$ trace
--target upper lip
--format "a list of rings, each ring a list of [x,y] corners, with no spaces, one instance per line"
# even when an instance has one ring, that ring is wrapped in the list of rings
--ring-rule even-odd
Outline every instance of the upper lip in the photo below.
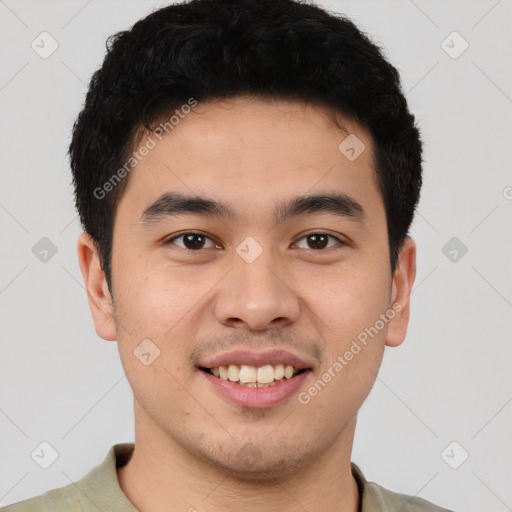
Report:
[[[213,368],[221,366],[226,366],[230,364],[245,365],[260,367],[267,364],[274,365],[283,364],[284,366],[291,365],[298,369],[307,369],[312,368],[313,363],[285,349],[275,349],[257,352],[245,349],[238,349],[218,354],[202,361],[198,366],[204,368]]]

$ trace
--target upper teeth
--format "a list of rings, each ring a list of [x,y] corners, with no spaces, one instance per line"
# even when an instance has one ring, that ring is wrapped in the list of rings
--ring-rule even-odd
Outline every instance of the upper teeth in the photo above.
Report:
[[[230,364],[230,365],[211,368],[212,373],[216,376],[224,380],[228,380],[232,382],[239,382],[240,384],[253,383],[257,383],[266,384],[271,383],[275,380],[278,381],[284,378],[291,379],[299,370],[290,365],[284,366],[283,364],[273,365],[268,364],[260,367],[256,367],[247,365],[242,365]]]

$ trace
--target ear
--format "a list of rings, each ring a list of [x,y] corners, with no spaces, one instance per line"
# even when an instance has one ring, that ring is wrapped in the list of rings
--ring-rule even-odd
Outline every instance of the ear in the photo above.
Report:
[[[101,267],[99,255],[93,239],[85,231],[79,236],[77,247],[79,263],[87,292],[89,305],[95,325],[96,333],[102,338],[109,341],[115,341],[117,336],[114,319],[114,310],[110,293],[107,284],[104,272]]]
[[[415,278],[416,274],[416,245],[412,238],[407,237],[400,251],[392,282],[390,310],[395,313],[389,322],[386,337],[386,345],[394,347],[399,345],[405,340],[410,313],[410,296]]]

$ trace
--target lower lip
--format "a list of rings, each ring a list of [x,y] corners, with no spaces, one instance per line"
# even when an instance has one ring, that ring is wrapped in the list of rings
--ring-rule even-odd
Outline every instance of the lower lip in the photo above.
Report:
[[[261,387],[247,387],[224,380],[202,370],[198,370],[211,384],[215,389],[219,393],[233,403],[248,408],[266,408],[276,406],[298,391],[304,381],[311,372],[310,370],[306,370],[290,379],[283,379],[273,386]]]

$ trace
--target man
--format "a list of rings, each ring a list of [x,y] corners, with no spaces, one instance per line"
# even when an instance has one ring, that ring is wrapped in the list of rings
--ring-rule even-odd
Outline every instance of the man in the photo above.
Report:
[[[78,482],[2,509],[8,512],[46,510],[87,511],[294,511],[445,511],[421,498],[400,495],[368,481],[350,460],[357,415],[375,380],[386,346],[397,346],[404,340],[409,317],[409,298],[415,276],[415,245],[408,233],[421,188],[421,141],[400,87],[398,74],[373,43],[348,20],[291,0],[197,0],[162,8],[110,40],[103,67],[93,76],[85,105],[75,124],[70,150],[77,205],[84,230],[78,241],[78,256],[97,333],[105,340],[117,340],[122,363],[134,394],[135,442],[114,445],[104,461]]]

